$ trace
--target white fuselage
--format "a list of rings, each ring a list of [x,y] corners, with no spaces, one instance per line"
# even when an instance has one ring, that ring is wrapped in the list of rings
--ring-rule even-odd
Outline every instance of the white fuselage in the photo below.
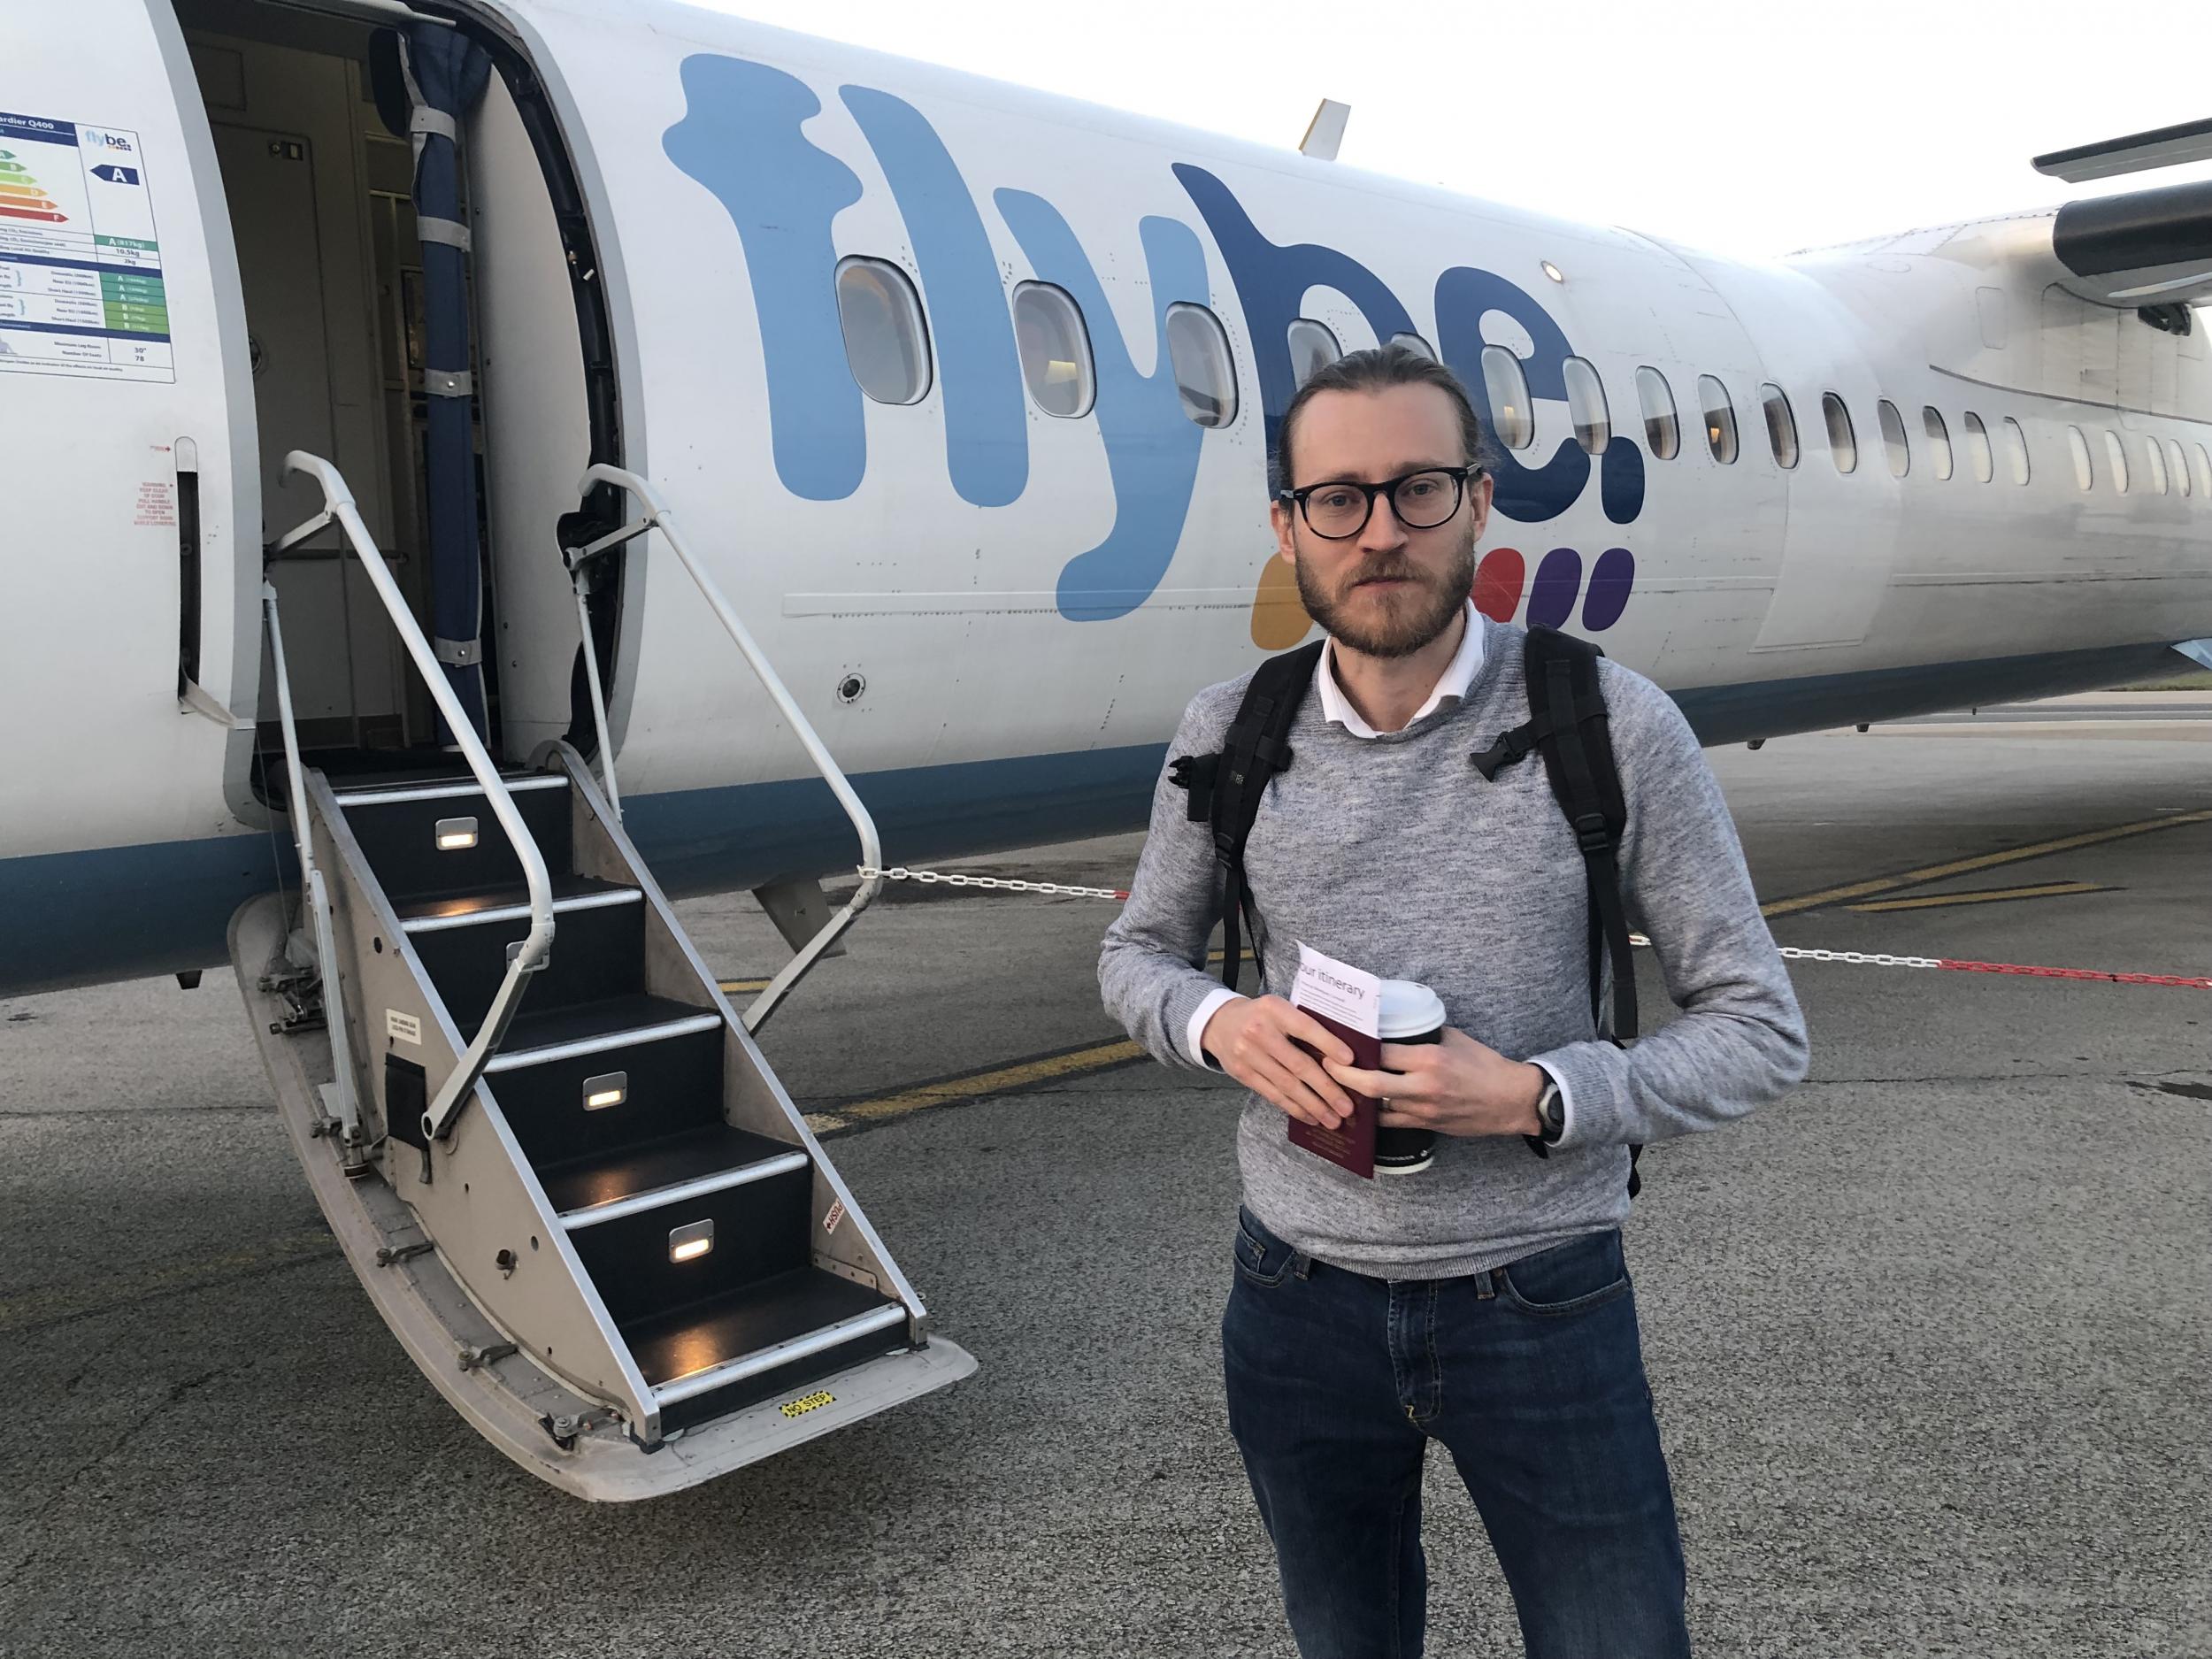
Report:
[[[2077,295],[2052,253],[2049,214],[2016,216],[1761,264],[1714,258],[1624,230],[1578,226],[650,0],[569,4],[467,4],[501,68],[466,128],[499,738],[511,759],[572,730],[579,624],[554,532],[593,458],[649,477],[879,818],[895,861],[1141,825],[1167,739],[1191,694],[1301,637],[1269,572],[1267,442],[1294,381],[1290,326],[1320,323],[1345,350],[1415,333],[1501,413],[1483,348],[1510,352],[1533,438],[1495,457],[1500,488],[1476,595],[1492,614],[1570,626],[1675,693],[1709,742],[2118,681],[2212,629],[2212,374],[2202,330],[2177,336]],[[0,990],[195,966],[219,957],[228,910],[276,879],[275,840],[250,784],[255,719],[273,710],[257,620],[265,543],[317,504],[273,475],[288,449],[326,447],[349,479],[403,474],[406,446],[334,392],[312,432],[275,430],[280,353],[257,374],[256,251],[230,151],[252,121],[207,94],[211,50],[158,0],[90,0],[27,19],[28,46],[0,63],[0,149],[50,191],[58,221],[1,215],[0,419],[12,478],[0,667],[16,718],[0,736]],[[633,835],[671,888],[745,885],[850,866],[843,821],[690,582],[649,536],[604,595],[613,741]],[[837,274],[845,260],[882,261],[910,282],[927,331],[918,399],[875,402],[849,367]],[[110,224],[148,203],[165,313],[57,332],[49,274],[116,286]],[[1051,349],[1016,327],[1020,289],[1039,282],[1072,299],[1087,336],[1089,406],[1063,418],[1038,399]],[[1229,342],[1237,413],[1202,427],[1178,395],[1166,311],[1206,309]],[[383,632],[289,566],[279,573],[292,654]],[[1610,420],[1602,454],[1577,441],[1561,377],[1568,357],[1595,369]],[[1678,419],[1671,459],[1640,399],[1640,370],[1664,376]],[[95,178],[87,136],[130,135],[134,182]],[[1787,396],[1799,457],[1780,465],[1761,410],[1763,386]],[[1725,388],[1738,453],[1709,442],[1701,376]],[[1839,471],[1822,407],[1832,394],[1848,414],[1857,465]],[[95,223],[74,261],[54,254],[77,218]],[[1904,465],[1885,438],[1884,401],[1897,411]]]

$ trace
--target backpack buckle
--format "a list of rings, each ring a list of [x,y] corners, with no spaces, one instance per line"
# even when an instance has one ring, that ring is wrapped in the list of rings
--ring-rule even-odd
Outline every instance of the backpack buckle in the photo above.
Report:
[[[1586,856],[1606,850],[1611,844],[1611,835],[1602,813],[1593,812],[1581,815],[1572,821],[1579,850]]]
[[[1219,757],[1216,755],[1179,757],[1171,761],[1168,773],[1170,782],[1189,793],[1187,816],[1191,822],[1207,822],[1211,817],[1214,786]]]
[[[1494,782],[1497,773],[1532,752],[1533,744],[1528,734],[1529,726],[1525,725],[1501,733],[1488,750],[1471,756],[1471,762],[1482,774],[1486,781]]]

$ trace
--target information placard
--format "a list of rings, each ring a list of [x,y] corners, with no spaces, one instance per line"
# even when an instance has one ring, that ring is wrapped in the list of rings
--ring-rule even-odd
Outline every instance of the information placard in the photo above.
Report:
[[[136,132],[0,111],[0,371],[167,382],[174,380],[168,303],[145,159]]]

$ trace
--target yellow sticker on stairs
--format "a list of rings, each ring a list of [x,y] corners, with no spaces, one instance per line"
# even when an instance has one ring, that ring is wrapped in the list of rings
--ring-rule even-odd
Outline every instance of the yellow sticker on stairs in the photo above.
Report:
[[[834,1402],[834,1396],[827,1392],[818,1392],[782,1404],[780,1408],[780,1413],[787,1418],[796,1418],[816,1409]]]

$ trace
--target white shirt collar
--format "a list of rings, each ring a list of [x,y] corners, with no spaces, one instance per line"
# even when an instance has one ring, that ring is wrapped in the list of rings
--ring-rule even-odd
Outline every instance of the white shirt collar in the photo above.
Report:
[[[1463,701],[1484,661],[1483,619],[1470,600],[1466,606],[1466,626],[1462,642],[1427,698],[1407,724],[1421,720],[1447,703]],[[1316,668],[1316,684],[1325,719],[1340,726],[1352,736],[1371,740],[1381,735],[1362,718],[1341,690],[1334,672],[1335,641],[1328,639]]]

